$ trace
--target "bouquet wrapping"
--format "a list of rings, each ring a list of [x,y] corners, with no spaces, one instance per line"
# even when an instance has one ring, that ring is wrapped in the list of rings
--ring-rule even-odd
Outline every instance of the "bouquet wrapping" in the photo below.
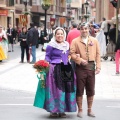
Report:
[[[47,61],[43,60],[40,60],[36,62],[33,66],[37,71],[38,72],[37,76],[38,80],[42,81],[40,82],[41,84],[40,83],[41,87],[41,88],[45,88],[45,86],[46,74],[49,69],[49,63]]]

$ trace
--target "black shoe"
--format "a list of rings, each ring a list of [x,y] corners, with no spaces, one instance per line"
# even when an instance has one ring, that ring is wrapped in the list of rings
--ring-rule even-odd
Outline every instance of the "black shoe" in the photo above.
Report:
[[[112,58],[109,60],[112,61]]]
[[[59,113],[59,117],[64,118],[66,118],[68,116],[64,113]]]
[[[58,117],[58,114],[56,113],[50,113],[50,117]]]
[[[11,52],[11,50],[10,50],[7,52]]]
[[[14,50],[11,51],[14,52]]]

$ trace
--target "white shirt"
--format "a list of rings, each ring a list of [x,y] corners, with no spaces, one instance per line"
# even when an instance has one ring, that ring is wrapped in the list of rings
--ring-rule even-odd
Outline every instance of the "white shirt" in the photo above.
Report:
[[[106,21],[103,21],[101,27],[102,28],[104,32],[108,32],[108,26]]]
[[[84,38],[86,37],[82,37],[83,42],[87,45],[88,39],[88,37]]]

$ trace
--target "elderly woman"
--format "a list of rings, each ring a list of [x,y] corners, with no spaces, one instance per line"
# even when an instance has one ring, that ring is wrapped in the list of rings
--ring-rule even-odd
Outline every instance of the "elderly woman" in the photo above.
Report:
[[[49,72],[47,73],[45,93],[45,102],[43,107],[46,111],[50,112],[50,117],[66,117],[65,111],[66,112],[76,112],[76,83],[74,73],[72,69],[71,65],[68,60],[69,50],[69,43],[65,41],[66,37],[66,33],[64,29],[60,27],[57,27],[54,32],[54,35],[51,41],[47,47],[46,52],[45,60],[50,64]],[[39,107],[40,107],[37,103],[36,99],[37,100],[39,101],[39,99],[37,99],[37,94],[36,96],[34,106]]]
[[[8,45],[7,38],[6,34],[1,25],[0,26],[0,62],[4,59],[6,59],[8,55],[7,52],[8,54]]]

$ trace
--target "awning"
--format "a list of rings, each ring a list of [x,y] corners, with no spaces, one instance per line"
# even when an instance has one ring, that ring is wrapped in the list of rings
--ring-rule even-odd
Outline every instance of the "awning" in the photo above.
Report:
[[[8,16],[8,10],[6,10],[0,9],[0,16]]]

